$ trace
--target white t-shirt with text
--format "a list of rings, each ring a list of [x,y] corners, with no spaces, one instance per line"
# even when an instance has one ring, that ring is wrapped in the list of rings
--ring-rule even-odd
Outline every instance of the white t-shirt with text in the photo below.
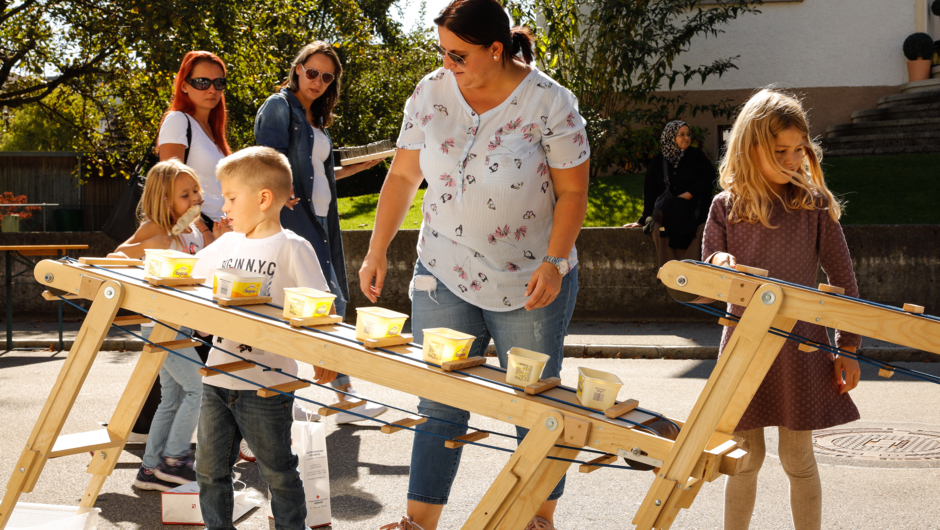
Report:
[[[225,234],[197,254],[198,260],[193,272],[194,277],[212,278],[214,269],[230,267],[266,276],[266,280],[260,294],[264,296],[271,296],[273,304],[284,306],[284,287],[309,287],[328,292],[329,288],[324,278],[315,252],[310,243],[289,230],[284,230],[272,236],[261,239],[248,239],[242,234],[231,232]],[[260,367],[234,372],[238,376],[265,386],[271,386],[295,380],[273,370],[278,369],[285,374],[298,375],[298,365],[296,360],[220,337],[215,337],[208,361],[209,366],[237,361],[238,359],[223,351],[231,352],[271,368],[269,372]],[[260,387],[223,375],[216,375],[202,379],[205,384],[233,390],[256,390]]]

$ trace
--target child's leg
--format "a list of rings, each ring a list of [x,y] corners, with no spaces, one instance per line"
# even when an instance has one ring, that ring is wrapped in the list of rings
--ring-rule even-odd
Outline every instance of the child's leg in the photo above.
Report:
[[[170,354],[164,364],[164,368],[179,385],[181,398],[168,434],[163,456],[178,458],[186,457],[189,453],[192,436],[198,422],[202,391],[202,377],[198,371],[200,367],[198,354],[194,348],[185,348],[176,352],[187,357],[185,358]]]
[[[232,481],[232,467],[237,460],[239,443],[242,437],[231,409],[240,392],[204,385],[197,435],[197,448],[195,469],[198,484],[200,489],[199,498],[201,510],[207,530],[235,530],[232,521],[234,500]]]
[[[782,465],[789,479],[790,487],[790,503],[795,530],[817,530],[821,528],[821,513],[822,495],[820,478],[812,444],[812,431],[792,431],[783,427],[779,427],[779,433],[780,443],[779,452]]]
[[[765,454],[764,432],[762,428],[745,431],[734,432],[734,435],[744,438],[744,448],[750,453],[745,468],[736,475],[727,477],[725,488],[724,525],[724,530],[748,530],[755,503],[756,497],[758,474],[764,460]]]
[[[170,429],[181,399],[180,394],[181,389],[177,381],[172,378],[165,366],[160,369],[161,399],[153,418],[142,462],[143,468],[154,469],[160,462],[164,453]],[[141,334],[145,339],[149,337],[154,328],[149,326],[141,326]]]
[[[280,394],[267,398],[260,398],[255,391],[242,391],[233,408],[239,429],[255,456],[261,475],[271,491],[271,508],[277,530],[292,530],[305,528],[306,510],[306,497],[298,469],[298,457],[291,450],[291,426],[293,422],[293,396]]]

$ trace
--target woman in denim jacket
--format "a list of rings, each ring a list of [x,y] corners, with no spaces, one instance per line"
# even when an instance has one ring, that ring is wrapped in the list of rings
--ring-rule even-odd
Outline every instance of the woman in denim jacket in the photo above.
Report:
[[[294,197],[281,212],[281,225],[311,242],[334,295],[337,313],[344,316],[349,296],[345,263],[337,205],[336,180],[350,176],[375,165],[379,160],[334,169],[332,155],[333,145],[326,128],[333,124],[332,110],[338,101],[342,68],[334,49],[322,41],[316,41],[303,47],[292,62],[289,78],[279,91],[268,98],[258,111],[254,125],[255,138],[258,145],[274,148],[288,157],[293,173]],[[368,403],[351,411],[371,418],[385,411],[385,407]],[[348,376],[340,374],[332,384],[337,389],[354,395]],[[352,414],[342,413],[337,416],[337,424],[365,419]],[[340,401],[347,396],[341,394]]]

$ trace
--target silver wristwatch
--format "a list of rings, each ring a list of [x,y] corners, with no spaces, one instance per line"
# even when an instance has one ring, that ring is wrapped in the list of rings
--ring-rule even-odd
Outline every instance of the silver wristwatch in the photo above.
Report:
[[[570,266],[567,259],[550,256],[545,256],[542,261],[550,263],[555,266],[559,274],[562,276],[566,275],[570,270]]]

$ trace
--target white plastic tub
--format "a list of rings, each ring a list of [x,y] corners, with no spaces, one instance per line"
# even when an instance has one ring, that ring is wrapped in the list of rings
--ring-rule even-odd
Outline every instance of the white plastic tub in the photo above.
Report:
[[[520,348],[514,347],[508,351],[507,357],[508,363],[506,375],[506,382],[511,385],[523,387],[536,383],[540,380],[545,364],[549,361],[550,357],[545,354]]]
[[[266,277],[234,268],[224,268],[215,270],[213,282],[213,294],[222,297],[229,298],[252,297],[258,296],[264,284]]]
[[[583,367],[578,368],[579,377],[577,391],[577,396],[583,406],[603,411],[613,406],[623,383],[616,375]]]
[[[331,306],[336,296],[330,293],[311,288],[303,287],[284,288],[285,298],[283,310],[284,319],[320,317],[329,315]]]
[[[475,337],[471,335],[446,328],[431,328],[423,330],[424,338],[422,350],[424,361],[439,364],[455,360],[463,359],[468,356],[470,347]]]
[[[356,309],[357,313],[356,338],[361,341],[367,339],[380,339],[390,337],[395,337],[400,335],[404,324],[409,315],[378,307],[364,307]]]
[[[193,268],[198,259],[192,255],[173,250],[151,249],[145,249],[146,265],[146,275],[153,278],[186,278],[191,276]]]

